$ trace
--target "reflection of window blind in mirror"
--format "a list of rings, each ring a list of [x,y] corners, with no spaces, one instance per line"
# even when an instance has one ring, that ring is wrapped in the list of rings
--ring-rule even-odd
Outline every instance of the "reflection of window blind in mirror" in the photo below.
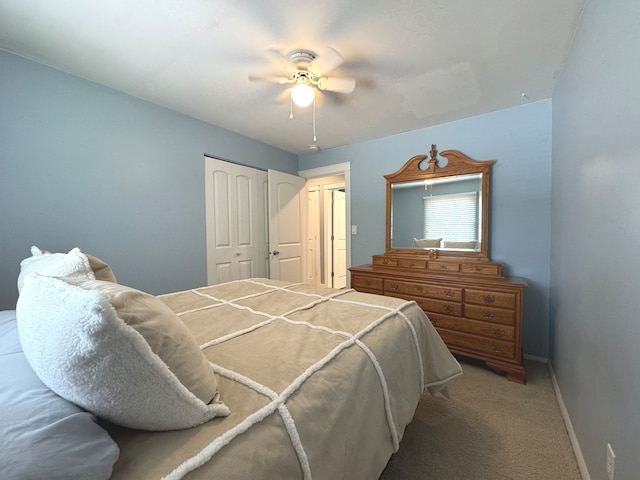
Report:
[[[445,241],[477,241],[479,216],[478,205],[478,192],[466,192],[453,194],[439,195],[423,197],[424,203],[424,238],[441,238]]]

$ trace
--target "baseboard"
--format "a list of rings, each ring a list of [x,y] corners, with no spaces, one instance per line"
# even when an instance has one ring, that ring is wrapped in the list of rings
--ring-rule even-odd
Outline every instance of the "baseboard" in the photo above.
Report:
[[[570,440],[574,453],[581,476],[582,480],[591,480],[591,478],[582,454],[581,449],[573,428],[572,423],[562,397],[553,368],[550,362],[546,361],[548,367],[553,387],[561,412]]]
[[[526,359],[534,361],[545,364],[548,364],[549,362],[547,358],[537,356],[529,354],[525,354],[522,356]]]

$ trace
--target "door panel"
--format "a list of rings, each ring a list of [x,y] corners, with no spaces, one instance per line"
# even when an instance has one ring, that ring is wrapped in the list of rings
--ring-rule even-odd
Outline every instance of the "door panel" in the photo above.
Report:
[[[222,171],[215,171],[213,174],[213,180],[214,210],[214,244],[217,249],[223,248],[231,246],[231,238],[230,203],[229,199],[230,195],[230,175]]]
[[[320,196],[320,190],[317,185],[307,190],[308,201],[307,216],[308,214],[307,231],[307,249],[306,253],[307,275],[306,283],[310,285],[322,285],[321,272],[321,243],[320,220],[320,206],[319,202]]]
[[[300,177],[269,169],[268,175],[269,202],[270,278],[294,282],[302,282],[305,277],[304,250],[306,236],[304,227],[305,209],[305,198],[304,193],[305,179]]]
[[[255,187],[249,177],[238,175],[236,178],[236,194],[237,216],[237,232],[238,246],[249,246],[253,243],[252,226],[252,204],[255,200],[251,190]]]
[[[332,237],[333,239],[332,244],[333,288],[343,288],[347,286],[346,279],[346,221],[345,214],[346,210],[345,197],[345,192],[340,190],[332,190],[333,197],[332,208],[332,226],[333,230]]]

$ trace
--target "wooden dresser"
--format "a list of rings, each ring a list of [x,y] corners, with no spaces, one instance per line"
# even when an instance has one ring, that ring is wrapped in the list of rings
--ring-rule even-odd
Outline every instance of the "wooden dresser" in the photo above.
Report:
[[[351,267],[351,286],[358,291],[379,294],[413,300],[420,305],[452,352],[481,360],[495,371],[505,373],[508,379],[520,383],[525,383],[525,371],[522,365],[521,336],[523,291],[527,286],[526,281],[520,278],[504,278],[501,274],[501,263],[450,258],[444,259],[426,259],[422,256],[407,254],[383,254],[373,256],[373,264]]]
[[[481,360],[496,372],[505,373],[509,380],[525,384],[525,371],[522,364],[522,304],[526,280],[519,278],[505,278],[501,272],[502,263],[489,260],[489,229],[491,170],[494,160],[474,160],[456,150],[437,151],[433,144],[428,155],[417,155],[411,158],[396,172],[386,175],[386,246],[384,254],[374,255],[371,264],[350,268],[352,288],[360,291],[414,300],[420,305],[452,352]]]

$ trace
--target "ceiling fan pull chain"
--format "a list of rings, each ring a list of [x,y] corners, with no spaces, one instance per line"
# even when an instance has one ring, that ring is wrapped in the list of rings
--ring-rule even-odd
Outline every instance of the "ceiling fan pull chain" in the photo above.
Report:
[[[316,136],[316,102],[315,97],[314,95],[313,104],[313,113],[312,111],[313,117],[313,139],[314,143],[317,141]]]
[[[290,119],[293,119],[293,100],[291,96],[290,97]]]

